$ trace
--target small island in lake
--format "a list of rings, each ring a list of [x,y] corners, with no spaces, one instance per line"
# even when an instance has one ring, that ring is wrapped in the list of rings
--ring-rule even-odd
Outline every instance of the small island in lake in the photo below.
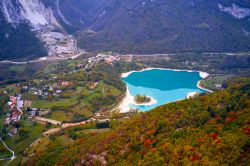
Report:
[[[137,94],[135,97],[135,99],[134,99],[137,104],[140,104],[147,103],[151,102],[151,98],[146,96],[147,95],[141,95]]]

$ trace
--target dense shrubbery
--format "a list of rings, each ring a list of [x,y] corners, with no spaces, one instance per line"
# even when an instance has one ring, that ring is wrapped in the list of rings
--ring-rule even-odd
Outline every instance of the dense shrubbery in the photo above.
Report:
[[[148,97],[144,95],[139,95],[139,94],[135,96],[135,99],[136,103],[140,103],[139,104],[143,103],[147,103],[151,101],[151,98]]]
[[[5,138],[7,137],[7,133],[8,134],[4,124],[4,118],[7,113],[8,113],[9,109],[7,105],[8,99],[9,99],[7,95],[3,93],[0,93],[0,137],[4,139]]]

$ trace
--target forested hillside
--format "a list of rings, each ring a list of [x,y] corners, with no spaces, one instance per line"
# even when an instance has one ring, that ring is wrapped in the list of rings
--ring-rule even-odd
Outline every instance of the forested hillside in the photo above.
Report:
[[[222,0],[218,1],[196,0],[189,1],[183,0],[176,1],[174,0],[112,0],[35,0],[30,2],[17,0],[13,1],[0,0],[1,7],[0,10],[0,25],[1,29],[0,34],[0,59],[15,59],[21,57],[35,57],[47,55],[42,44],[42,39],[39,40],[31,29],[35,29],[42,34],[44,29],[54,27],[75,36],[78,41],[78,46],[88,51],[112,51],[120,53],[150,54],[175,52],[238,52],[250,50],[250,2],[247,0]],[[31,16],[36,15],[36,17]]]
[[[165,105],[148,112],[135,115],[134,117],[114,126],[111,130],[100,134],[96,133],[88,134],[83,134],[77,138],[74,144],[64,147],[54,143],[51,143],[46,150],[37,150],[35,158],[29,160],[26,164],[41,165],[184,165],[191,164],[200,165],[204,164],[211,165],[219,165],[223,164],[230,165],[248,165],[250,158],[250,108],[250,79],[238,79],[227,84],[227,88],[219,92],[200,96],[193,99],[181,101]]]
[[[250,49],[250,40],[249,1],[245,0],[241,1],[229,0],[214,1],[200,0],[194,0],[190,1],[182,0],[177,1],[173,0],[129,0],[125,1],[121,0],[109,0],[103,1],[95,0],[69,1],[65,0],[60,6],[65,16],[71,23],[70,27],[78,29],[77,35],[79,46],[90,51],[113,51],[125,53],[143,53],[147,54],[154,53],[179,52],[195,51],[210,52],[224,52],[247,51]]]
[[[4,19],[3,15],[0,10],[0,60],[13,59],[17,60],[18,59],[33,59],[39,57],[48,55],[47,54],[47,52],[41,41],[36,37],[35,33],[31,31],[31,27],[27,24],[23,23],[23,24],[18,25],[15,27],[10,24]]]

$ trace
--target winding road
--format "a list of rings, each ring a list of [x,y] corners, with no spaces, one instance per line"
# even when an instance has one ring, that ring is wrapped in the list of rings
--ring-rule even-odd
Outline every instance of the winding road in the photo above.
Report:
[[[0,64],[9,64],[22,65],[31,63],[35,63],[44,61],[48,61],[61,60],[75,59],[85,53],[87,52],[82,52],[76,55],[74,55],[70,57],[42,57],[38,59],[34,60],[27,61],[23,62],[13,61],[8,60],[0,61]]]
[[[6,60],[2,61],[0,61],[0,64],[12,64],[21,65],[31,63],[35,63],[45,61],[62,60],[75,59],[81,55],[85,53],[90,53],[88,52],[83,51],[79,53],[79,54],[68,57],[48,57],[50,56],[46,57],[42,57],[38,59],[22,62]],[[235,55],[246,55],[243,53],[230,53],[224,52],[220,53],[212,52],[206,52],[202,54],[207,55],[221,55],[219,54],[232,55],[230,56]],[[166,56],[175,55],[175,53],[171,53],[167,54],[135,54],[132,56]]]
[[[0,159],[1,161],[6,160],[11,160],[5,165],[9,165],[7,164],[9,163],[16,158],[15,153],[15,152],[8,147],[2,139],[1,137],[0,140],[3,144],[7,150],[8,150],[12,153],[12,157],[6,158],[4,158]]]
[[[55,128],[50,129],[43,133],[43,136],[47,136],[58,132],[62,130],[63,129],[70,127],[78,126],[83,125],[90,122],[96,120],[94,119],[88,119],[90,120],[81,121],[83,122],[73,123],[61,123],[60,126],[61,127]],[[48,120],[47,118],[46,120]]]

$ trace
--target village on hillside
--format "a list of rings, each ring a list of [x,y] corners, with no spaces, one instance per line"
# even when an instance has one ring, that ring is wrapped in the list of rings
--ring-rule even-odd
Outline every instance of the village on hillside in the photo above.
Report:
[[[22,95],[18,94],[15,96],[10,96],[8,104],[9,108],[7,115],[5,119],[5,125],[9,125],[9,128],[10,130],[8,134],[11,136],[17,134],[18,130],[16,126],[15,125],[16,122],[19,122],[23,113],[22,111],[24,102],[21,100],[21,96]]]
[[[71,90],[74,85],[74,80],[63,80],[56,75],[47,79],[39,79],[31,80],[27,82],[15,84],[15,88],[20,90],[20,93],[12,96],[5,91],[6,95],[10,96],[8,104],[9,111],[5,118],[4,124],[8,127],[8,135],[12,136],[18,133],[19,122],[22,116],[24,111],[25,116],[32,121],[36,121],[44,123],[48,122],[49,119],[42,117],[48,117],[53,111],[49,108],[34,107],[34,101],[50,101],[54,99],[60,99],[67,98],[67,92]],[[123,61],[127,62],[131,62],[134,56],[130,55],[120,55],[98,54],[87,59],[87,64],[80,63],[76,65],[75,70],[68,72],[73,74],[78,72],[82,70],[85,70],[99,63],[103,62],[107,64],[112,66],[116,62]],[[94,82],[90,81],[85,86],[90,90],[88,91],[93,91],[98,88],[100,82],[98,81]],[[101,114],[97,112],[91,117],[101,118]],[[54,124],[58,124],[57,122]]]

